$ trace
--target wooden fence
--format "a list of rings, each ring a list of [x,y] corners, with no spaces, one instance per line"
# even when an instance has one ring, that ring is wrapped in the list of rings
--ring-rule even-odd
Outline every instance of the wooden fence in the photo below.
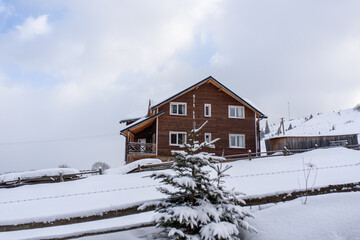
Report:
[[[272,203],[276,203],[288,201],[301,197],[308,196],[312,196],[332,193],[341,192],[353,192],[360,191],[360,182],[355,182],[353,183],[348,183],[335,185],[331,185],[320,187],[305,189],[289,191],[280,192],[259,196],[246,196],[242,198],[246,203],[241,206],[259,206],[265,204]],[[53,221],[41,222],[32,222],[15,225],[0,225],[0,232],[9,231],[38,228],[78,223],[98,220],[124,216],[129,215],[136,214],[149,211],[153,211],[155,209],[153,206],[139,211],[139,207],[143,204],[137,204],[131,207],[108,211],[89,216],[83,216],[59,219]]]
[[[80,171],[79,173],[65,174],[61,171],[60,170],[58,175],[47,176],[22,178],[18,177],[18,179],[9,181],[0,182],[0,188],[11,188],[26,185],[45,183],[49,183],[60,182],[68,181],[80,179],[85,177],[85,175],[99,174],[103,174],[103,169],[99,168],[100,169],[95,171],[89,170]]]
[[[283,156],[292,155],[296,153],[301,153],[317,149],[319,148],[301,149],[296,149],[290,150],[286,148],[283,149],[285,150],[269,151],[264,152],[252,153],[249,149],[249,152],[244,154],[239,154],[222,156],[227,160],[222,161],[225,162],[232,162],[242,160],[248,160],[250,161],[254,159],[262,158],[266,158],[279,156]],[[161,164],[148,165],[140,166],[140,165],[135,169],[129,172],[130,173],[142,172],[147,171],[162,170],[169,169],[173,163],[172,161],[168,161],[170,162],[159,163]],[[347,148],[356,150],[360,150],[360,145],[349,145],[345,147]],[[325,148],[321,148],[321,149],[332,148],[330,147],[323,147]]]

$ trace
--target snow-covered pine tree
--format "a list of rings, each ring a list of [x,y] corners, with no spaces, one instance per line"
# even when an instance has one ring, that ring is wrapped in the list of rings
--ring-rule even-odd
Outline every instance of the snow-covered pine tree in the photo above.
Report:
[[[151,176],[169,187],[159,187],[159,191],[168,197],[164,200],[156,203],[155,218],[156,226],[162,228],[167,235],[173,239],[204,240],[222,240],[239,239],[238,236],[240,228],[256,232],[256,229],[247,223],[244,218],[252,215],[239,205],[245,202],[239,198],[240,193],[225,188],[223,179],[226,175],[225,172],[229,167],[224,168],[216,164],[221,158],[200,151],[204,148],[209,147],[219,139],[216,139],[209,143],[196,141],[196,136],[204,124],[199,129],[191,131],[189,135],[189,141],[181,146],[183,150],[172,152],[175,156],[175,162],[171,167],[172,173],[157,172]],[[217,176],[214,178],[210,177],[211,168],[217,171]],[[145,209],[148,205],[143,206]]]
[[[266,121],[265,132],[265,134],[269,134],[270,132],[270,130],[267,119]]]

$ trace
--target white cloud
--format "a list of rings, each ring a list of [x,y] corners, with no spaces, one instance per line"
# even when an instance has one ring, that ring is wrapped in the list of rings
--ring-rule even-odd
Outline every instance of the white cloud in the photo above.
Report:
[[[41,15],[37,18],[33,18],[32,16],[28,17],[22,25],[15,26],[19,32],[20,36],[21,39],[25,39],[26,40],[31,39],[38,35],[44,35],[50,32],[51,31],[51,27],[48,23],[48,15],[44,14],[46,15]]]
[[[142,1],[132,0],[127,1],[107,0],[99,2],[86,0],[70,1],[35,0],[15,2],[15,10],[22,9],[36,17],[30,17],[13,31],[0,33],[0,65],[3,76],[0,80],[0,126],[7,126],[1,129],[0,142],[6,142],[14,136],[14,140],[48,139],[61,137],[95,135],[118,130],[118,120],[139,109],[146,109],[148,98],[162,99],[208,76],[212,75],[240,95],[251,99],[272,118],[282,117],[287,110],[287,101],[291,103],[293,115],[301,115],[340,108],[347,101],[358,101],[360,72],[357,67],[360,57],[358,29],[360,20],[357,10],[360,4],[355,1],[340,3],[321,1],[292,2],[280,0],[274,2],[237,0],[222,1],[190,0],[179,1],[153,0]],[[210,61],[200,67],[193,65],[189,59],[196,54],[203,54],[207,49],[197,49],[197,45],[206,45],[211,42],[212,49],[204,61]],[[23,161],[34,157],[23,155]],[[59,157],[53,156],[53,161],[60,161]],[[39,15],[39,11],[50,15]]]
[[[0,15],[4,15],[7,16],[12,14],[13,12],[13,11],[12,7],[7,6],[2,0],[0,0]]]

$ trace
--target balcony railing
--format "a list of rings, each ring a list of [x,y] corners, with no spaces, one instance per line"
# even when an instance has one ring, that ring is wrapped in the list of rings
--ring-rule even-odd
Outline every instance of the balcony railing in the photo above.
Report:
[[[150,153],[155,154],[156,152],[156,144],[152,143],[143,143],[133,142],[129,142],[127,145],[127,152],[130,153]]]

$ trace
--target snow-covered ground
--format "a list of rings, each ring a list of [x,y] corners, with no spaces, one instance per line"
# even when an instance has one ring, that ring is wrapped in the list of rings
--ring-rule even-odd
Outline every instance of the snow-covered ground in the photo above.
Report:
[[[242,240],[314,240],[346,240],[360,240],[360,228],[358,227],[360,223],[360,210],[359,206],[360,198],[360,192],[354,192],[352,193],[338,193],[309,197],[308,202],[305,206],[299,198],[288,202],[282,203],[260,210],[255,209],[253,213],[255,218],[248,218],[249,223],[258,229],[259,233],[242,232],[241,237]],[[126,239],[130,240],[153,239],[157,239],[156,234],[160,231],[154,227],[149,227],[127,231],[77,239],[81,240],[105,240]]]
[[[360,134],[360,111],[357,111],[352,108],[348,109],[324,114],[317,114],[313,113],[310,120],[310,115],[304,118],[294,119],[289,121],[285,119],[284,124],[286,132],[286,136],[313,136],[322,135],[327,136],[332,135],[355,134]],[[276,134],[279,127],[279,123],[270,125],[269,124],[270,132],[266,137],[267,138],[276,137]],[[288,130],[290,125],[291,123],[292,129]]]
[[[260,233],[251,233],[245,232],[242,239],[247,240],[306,240],[310,239],[323,240],[338,240],[343,239],[360,240],[360,228],[358,227],[360,223],[360,207],[359,209],[360,195],[359,191],[354,193],[339,193],[309,197],[307,205],[302,204],[300,199],[296,199],[292,201],[277,205],[254,213],[254,219],[248,219],[249,223],[256,227]]]
[[[152,172],[144,172],[135,174],[119,175],[98,175],[75,181],[58,183],[31,185],[8,189],[0,189],[0,225],[16,224],[34,221],[47,221],[74,216],[86,216],[105,211],[131,206],[136,203],[165,197],[156,190],[158,182],[148,177]],[[228,172],[231,176],[226,179],[226,184],[229,188],[233,187],[249,195],[259,195],[288,190],[299,189],[299,185],[304,188],[303,162],[310,162],[318,166],[317,177],[314,186],[320,186],[360,181],[359,173],[360,151],[346,149],[347,148],[320,149],[290,156],[281,156],[244,161],[228,163],[233,166]],[[325,167],[342,166],[342,167],[327,168]],[[316,175],[312,173],[311,178]]]
[[[111,231],[123,229],[128,229],[143,223],[150,223],[152,220],[152,216],[155,212],[144,212],[146,213],[137,214],[121,217],[114,218],[95,221],[68,225],[34,229],[4,232],[0,232],[0,239],[13,240],[45,239],[58,238],[63,238],[76,235],[79,236],[85,233],[93,233]],[[119,238],[118,235],[116,239],[126,239],[127,240],[132,238]],[[133,235],[135,236],[139,234],[133,232],[129,236]],[[84,240],[89,238],[88,235]],[[99,239],[107,239],[103,237]]]
[[[255,218],[248,218],[249,223],[258,229],[259,233],[241,232],[241,240],[303,240],[314,239],[318,240],[341,239],[347,239],[356,240],[360,239],[360,228],[356,227],[360,224],[360,210],[359,206],[360,198],[360,192],[353,192],[351,193],[338,193],[323,195],[309,197],[306,205],[302,204],[301,199],[296,199],[285,203],[273,204],[259,210],[257,207],[252,209]],[[151,221],[153,212],[148,212],[139,214],[122,217],[69,225],[27,230],[16,231],[0,233],[0,239],[14,240],[27,239],[47,239],[78,235],[85,233],[104,232],[123,228],[127,228],[142,223],[147,223]],[[154,227],[147,227],[138,229],[76,238],[79,240],[113,240],[124,239],[129,240],[158,239],[159,230]]]

